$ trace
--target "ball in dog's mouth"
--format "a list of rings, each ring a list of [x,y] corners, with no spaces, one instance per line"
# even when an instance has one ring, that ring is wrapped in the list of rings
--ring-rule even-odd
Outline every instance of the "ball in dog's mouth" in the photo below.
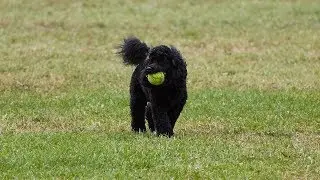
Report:
[[[156,72],[158,73],[149,74],[146,76],[148,80],[150,83],[150,84],[158,86],[159,85],[163,84],[163,83],[165,79],[165,73],[163,72]]]

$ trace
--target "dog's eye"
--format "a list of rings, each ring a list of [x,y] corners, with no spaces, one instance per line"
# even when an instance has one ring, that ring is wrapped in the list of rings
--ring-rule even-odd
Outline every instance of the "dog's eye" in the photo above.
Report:
[[[149,58],[145,60],[147,61],[145,62],[151,63],[153,61],[151,60],[153,59]]]
[[[150,58],[149,61],[151,63],[156,63],[158,61],[154,58]]]

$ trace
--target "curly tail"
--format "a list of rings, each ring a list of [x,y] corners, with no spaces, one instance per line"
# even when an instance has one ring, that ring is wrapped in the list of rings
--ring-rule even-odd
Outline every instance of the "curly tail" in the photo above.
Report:
[[[144,61],[147,58],[148,54],[150,48],[143,42],[138,39],[139,38],[134,37],[130,37],[125,39],[124,38],[124,42],[121,46],[120,44],[120,50],[116,53],[119,54],[121,57],[122,55],[123,63],[126,65],[137,65]]]

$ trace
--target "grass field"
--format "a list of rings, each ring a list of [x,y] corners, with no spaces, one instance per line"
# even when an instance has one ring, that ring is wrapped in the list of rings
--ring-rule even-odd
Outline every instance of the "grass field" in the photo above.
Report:
[[[196,1],[174,0],[137,0],[129,2],[114,0],[105,1],[51,0],[0,0],[0,179],[45,179],[49,178],[114,179],[320,179],[320,2],[316,0],[248,0],[238,1],[204,0]],[[189,97],[188,102],[176,125],[174,138],[156,137],[150,133],[138,134],[130,132],[129,99],[128,87],[132,68],[123,66],[119,57],[114,54],[114,49],[127,35],[136,35],[149,44],[171,44],[177,46],[185,57],[188,65],[188,83]]]

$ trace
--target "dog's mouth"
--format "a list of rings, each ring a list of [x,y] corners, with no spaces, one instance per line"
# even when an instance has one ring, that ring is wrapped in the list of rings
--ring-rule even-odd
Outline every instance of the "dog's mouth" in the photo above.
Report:
[[[155,75],[153,74],[163,73],[164,76],[166,76],[166,72],[158,71],[154,72],[152,72],[151,74],[151,72],[146,74],[146,78],[148,75]]]
[[[162,87],[166,84],[167,80],[167,73],[162,71],[156,71],[154,72],[149,72],[143,75],[142,78],[142,84],[146,87],[154,88],[158,87]]]

